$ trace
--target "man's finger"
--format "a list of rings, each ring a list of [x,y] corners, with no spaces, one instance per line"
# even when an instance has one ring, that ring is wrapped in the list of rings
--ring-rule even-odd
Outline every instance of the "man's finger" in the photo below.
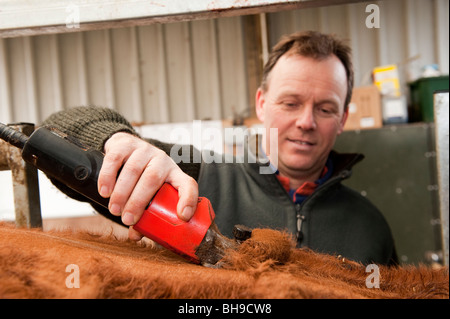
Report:
[[[175,171],[177,172],[172,172],[171,177],[168,181],[172,186],[178,190],[179,200],[177,206],[177,214],[179,218],[185,221],[189,221],[195,213],[197,207],[198,199],[198,185],[194,179],[186,175],[180,171]]]
[[[128,199],[123,210],[124,218],[121,220],[127,225],[132,225],[138,221],[142,215],[143,212],[153,197],[164,183],[168,174],[166,161],[166,157],[155,157],[148,164],[133,189],[131,194]]]
[[[123,212],[125,212],[126,207],[130,201],[137,200],[136,207],[128,208],[128,212],[132,212],[133,215],[134,210],[140,210],[142,205],[147,206],[150,196],[143,196],[142,191],[138,187],[142,182],[145,177],[144,175],[148,162],[148,155],[139,150],[132,153],[122,168],[119,176],[117,180],[110,198],[110,212],[114,215],[119,215]],[[124,219],[128,220],[125,224],[130,225],[134,219],[130,217]],[[136,188],[138,193],[132,200],[131,195],[136,192]],[[140,201],[146,201],[146,203],[140,205]]]
[[[98,190],[100,195],[105,198],[109,198],[113,191],[118,173],[125,159],[123,155],[118,153],[107,153],[104,158],[103,163],[101,169],[99,173],[98,184]]]
[[[128,232],[128,236],[130,240],[137,241],[141,240],[144,236],[133,228],[134,227],[130,226]]]

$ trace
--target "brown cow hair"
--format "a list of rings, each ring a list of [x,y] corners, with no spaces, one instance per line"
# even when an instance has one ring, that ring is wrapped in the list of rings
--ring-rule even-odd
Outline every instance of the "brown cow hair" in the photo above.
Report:
[[[307,249],[296,249],[292,239],[287,233],[266,229],[254,229],[251,238],[241,244],[238,249],[228,251],[222,262],[222,269],[213,269],[190,263],[169,251],[152,244],[137,243],[107,235],[90,234],[86,232],[60,231],[45,232],[37,230],[18,229],[7,223],[0,223],[0,298],[214,298],[403,298],[449,298],[449,286],[448,267],[433,268],[424,265],[416,266],[410,265],[393,267],[379,266],[380,288],[367,288],[366,283],[366,266],[340,257],[316,253]],[[71,263],[79,267],[80,288],[67,288],[66,280],[70,274],[65,268]]]

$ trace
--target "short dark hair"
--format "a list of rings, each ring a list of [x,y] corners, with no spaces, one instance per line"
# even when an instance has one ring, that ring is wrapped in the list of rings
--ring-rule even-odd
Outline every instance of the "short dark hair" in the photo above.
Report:
[[[267,80],[270,73],[277,62],[282,56],[289,52],[295,54],[319,60],[324,59],[334,54],[342,63],[345,69],[347,77],[347,93],[343,110],[347,109],[351,99],[354,82],[354,74],[351,53],[351,48],[341,40],[335,36],[314,31],[306,31],[304,32],[298,32],[282,37],[280,41],[274,46],[264,67],[261,85],[263,91],[267,91]]]

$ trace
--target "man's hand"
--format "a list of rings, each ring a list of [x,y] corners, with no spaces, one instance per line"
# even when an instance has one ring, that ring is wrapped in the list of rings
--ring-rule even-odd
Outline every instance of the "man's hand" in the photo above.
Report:
[[[169,156],[161,150],[139,138],[127,133],[120,132],[113,135],[105,144],[105,156],[98,180],[98,187],[101,197],[110,198],[109,209],[113,215],[122,216],[122,221],[125,225],[132,226],[139,220],[145,209],[159,188],[166,182],[172,185],[179,192],[179,201],[177,207],[177,214],[180,219],[187,221],[192,217],[197,207],[198,193],[198,186],[195,180],[183,172]],[[130,227],[129,234],[130,239],[137,240],[141,239],[142,235]]]

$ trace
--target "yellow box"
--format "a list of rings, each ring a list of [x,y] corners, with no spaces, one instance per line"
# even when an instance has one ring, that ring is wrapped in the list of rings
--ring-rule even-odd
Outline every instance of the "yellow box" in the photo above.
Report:
[[[388,65],[384,66],[381,66],[374,68],[372,73],[373,77],[373,83],[377,86],[379,90],[382,95],[388,95],[398,97],[401,95],[400,84],[399,78],[398,69],[396,65]]]

